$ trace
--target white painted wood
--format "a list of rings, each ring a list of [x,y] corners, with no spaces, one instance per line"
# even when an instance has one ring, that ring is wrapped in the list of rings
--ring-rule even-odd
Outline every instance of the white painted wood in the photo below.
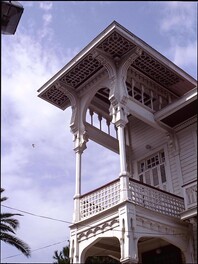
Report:
[[[181,169],[182,173],[183,181],[184,184],[194,180],[197,176],[197,153],[194,140],[193,131],[195,134],[195,128],[194,126],[190,126],[178,132],[178,136],[180,152]]]
[[[123,263],[138,263],[139,259],[138,244],[141,238],[154,237],[158,243],[159,238],[178,247],[184,254],[186,263],[194,263],[191,231],[189,224],[181,221],[181,216],[186,219],[192,219],[196,211],[194,180],[198,177],[196,164],[197,158],[196,142],[197,128],[192,123],[196,121],[192,118],[184,124],[179,124],[174,131],[158,121],[180,109],[196,98],[195,80],[144,42],[114,21],[86,47],[45,84],[38,90],[40,97],[64,110],[67,106],[72,105],[72,113],[71,128],[74,138],[76,157],[76,184],[74,200],[74,220],[71,226],[71,247],[70,251],[71,263],[84,263],[90,252],[94,255],[101,253],[93,246],[97,244],[100,250],[105,248],[99,242],[106,243],[107,251]],[[120,154],[120,178],[85,195],[81,195],[81,155],[86,146],[88,138]],[[142,160],[163,149],[165,154],[166,188],[167,192],[157,189],[134,180],[138,178],[137,162]],[[167,73],[172,73],[171,77],[159,71],[159,75],[164,78],[169,78],[171,85],[166,85],[163,81],[159,85],[143,66],[139,73],[135,70],[130,77],[128,67],[135,68],[135,61],[140,59],[149,68],[157,70],[148,62],[151,60]],[[109,128],[105,134],[103,128],[104,124],[103,120],[112,121],[117,126],[118,138],[110,137]],[[96,117],[98,128],[93,128],[93,121],[95,117],[91,114],[91,125],[86,124],[86,114],[89,107],[97,113]],[[108,88],[109,95],[102,94],[104,100],[96,99],[95,94],[102,88]],[[108,244],[110,239],[116,243],[118,247],[117,252],[113,253]],[[171,103],[174,91],[182,96],[175,103]],[[114,58],[117,49],[126,50],[120,58]],[[114,55],[103,48],[99,53],[99,45],[107,45]],[[129,81],[131,85],[129,94],[125,80]],[[119,36],[119,43],[114,43],[113,36]],[[193,212],[188,211],[188,206],[193,206]],[[127,50],[125,43],[133,48]],[[134,179],[129,179],[128,168],[131,175]],[[176,195],[184,196],[186,208],[182,197],[177,197]],[[69,77],[71,85],[66,85]],[[141,253],[147,248],[141,247]],[[192,89],[187,95],[183,93]],[[127,123],[127,134],[124,129]],[[173,83],[171,78],[177,79]],[[80,77],[77,73],[83,73]],[[146,57],[141,56],[144,52]],[[135,85],[139,87],[135,90]]]

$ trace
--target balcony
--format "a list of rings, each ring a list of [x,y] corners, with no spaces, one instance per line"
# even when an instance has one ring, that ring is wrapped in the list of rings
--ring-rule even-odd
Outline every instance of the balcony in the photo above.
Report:
[[[162,214],[178,218],[180,218],[181,213],[184,211],[184,199],[180,197],[175,195],[140,182],[134,179],[130,179],[129,184],[129,200],[134,204]],[[119,178],[99,188],[81,196],[80,203],[80,214],[81,220],[83,220],[104,211],[109,209],[120,203],[120,183]]]
[[[184,199],[185,206],[185,210],[181,215],[181,219],[183,220],[188,219],[197,215],[197,180],[195,180],[193,181],[188,183],[182,186],[183,187]]]

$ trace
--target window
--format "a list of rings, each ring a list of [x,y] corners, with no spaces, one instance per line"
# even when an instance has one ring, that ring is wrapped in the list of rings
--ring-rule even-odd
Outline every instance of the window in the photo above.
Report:
[[[140,181],[153,186],[161,189],[166,190],[166,180],[167,182],[166,176],[165,161],[165,157],[164,150],[162,150],[150,156],[145,159],[138,162],[138,169],[139,179]]]

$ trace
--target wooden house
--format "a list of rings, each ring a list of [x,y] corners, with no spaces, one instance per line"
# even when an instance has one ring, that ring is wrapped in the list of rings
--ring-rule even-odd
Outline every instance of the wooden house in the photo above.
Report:
[[[70,227],[70,257],[71,263],[85,263],[87,258],[91,256],[109,256],[123,263],[197,263],[197,240],[196,236],[197,218],[197,86],[196,80],[142,40],[122,26],[114,21],[92,41],[63,68],[38,90],[38,96],[62,110],[71,107],[72,113],[70,127],[74,137],[74,149],[76,156],[76,184],[74,200],[73,223]],[[110,183],[107,176],[106,184],[87,193],[81,193],[81,170],[82,156],[87,146],[88,140],[92,140],[114,152],[119,154],[120,172]]]

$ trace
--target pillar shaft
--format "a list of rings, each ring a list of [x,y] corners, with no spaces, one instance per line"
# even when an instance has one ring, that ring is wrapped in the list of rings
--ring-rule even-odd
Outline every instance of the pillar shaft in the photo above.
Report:
[[[127,169],[126,168],[126,156],[125,139],[124,128],[125,127],[121,126],[116,127],[118,128],[118,134],[119,146],[120,162],[120,174],[126,174]]]
[[[129,196],[128,190],[129,182],[129,175],[127,171],[126,153],[125,138],[125,125],[126,125],[128,121],[126,112],[123,106],[118,104],[114,109],[113,112],[113,122],[116,126],[118,130],[119,151],[120,159],[120,200],[123,201],[128,200]]]
[[[82,154],[86,147],[87,138],[85,138],[85,134],[82,134],[82,136],[79,132],[75,137],[74,141],[75,143],[74,152],[75,150],[76,156],[76,185],[74,199],[74,208],[73,221],[76,222],[80,221],[80,205],[81,187],[81,180]]]
[[[82,153],[81,151],[77,151],[76,154],[76,184],[75,193],[75,197],[79,197],[81,194],[81,162],[82,158],[81,160]]]

